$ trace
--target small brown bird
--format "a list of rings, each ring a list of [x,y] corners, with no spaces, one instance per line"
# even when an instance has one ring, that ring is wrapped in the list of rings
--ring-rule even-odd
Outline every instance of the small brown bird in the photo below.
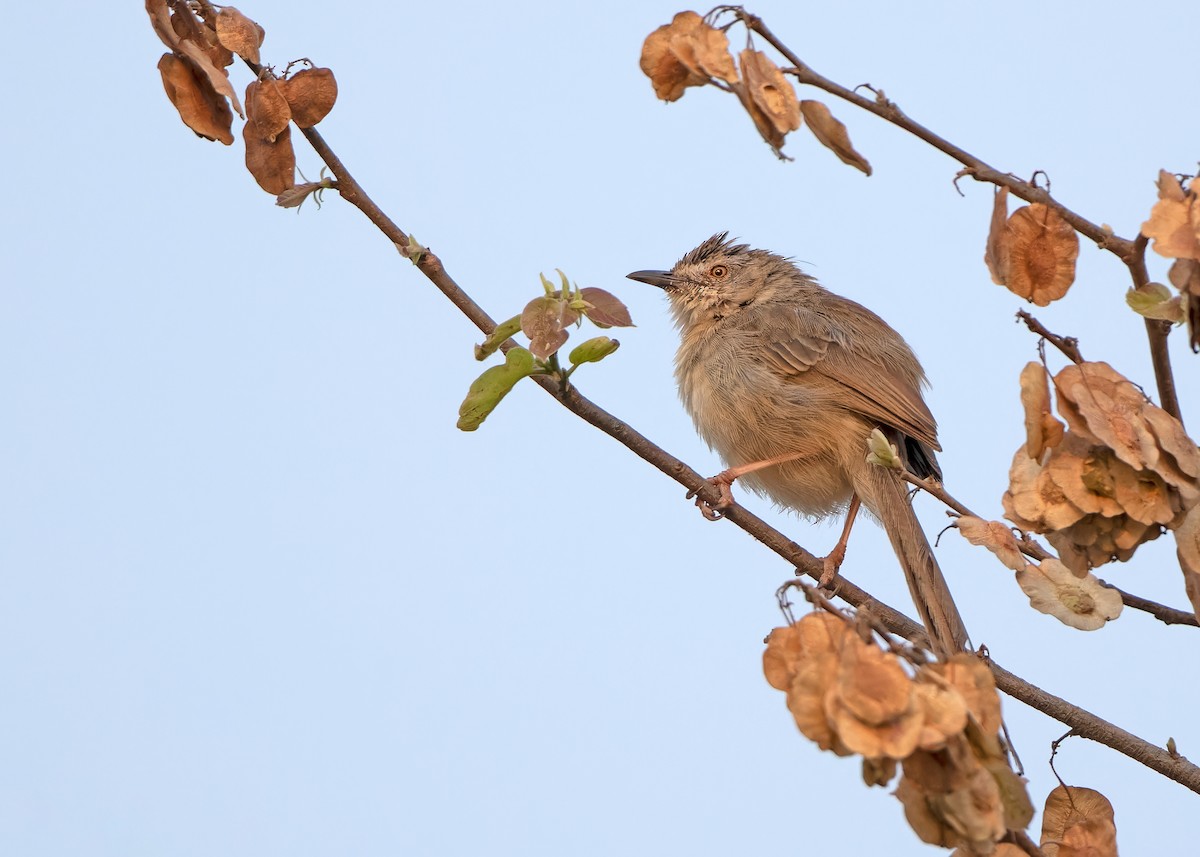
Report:
[[[847,538],[860,503],[884,526],[906,575],[912,597],[938,655],[944,658],[969,646],[967,632],[902,483],[893,472],[866,461],[868,435],[878,427],[898,450],[908,470],[920,477],[938,477],[936,423],[920,392],[926,380],[919,362],[903,338],[874,313],[859,304],[829,292],[783,256],[735,243],[720,232],[686,254],[670,271],[637,271],[628,277],[664,289],[681,336],[675,371],[681,397],[699,432],[730,468],[712,480],[723,496],[717,510],[733,504],[729,487],[734,480],[786,507],[816,519],[845,510],[848,518],[840,540],[825,562],[822,583],[829,584],[844,558]]]

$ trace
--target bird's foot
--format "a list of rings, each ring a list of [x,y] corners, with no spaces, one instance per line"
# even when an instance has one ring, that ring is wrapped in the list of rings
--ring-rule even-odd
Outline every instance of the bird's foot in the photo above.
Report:
[[[822,589],[830,590],[836,578],[841,565],[845,558],[847,547],[846,542],[840,541],[822,561],[823,569],[818,585]]]
[[[719,495],[718,503],[712,504],[697,495],[697,491],[688,491],[687,499],[695,498],[695,504],[705,518],[711,521],[719,520],[724,517],[724,511],[731,507],[735,504],[731,490],[731,486],[736,477],[729,469],[706,481]]]

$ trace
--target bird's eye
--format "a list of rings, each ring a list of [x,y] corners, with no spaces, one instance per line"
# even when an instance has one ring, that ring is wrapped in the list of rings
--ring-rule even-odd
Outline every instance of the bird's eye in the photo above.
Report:
[[[710,270],[710,275],[718,279],[726,276],[728,272],[727,266],[718,264],[713,266]]]

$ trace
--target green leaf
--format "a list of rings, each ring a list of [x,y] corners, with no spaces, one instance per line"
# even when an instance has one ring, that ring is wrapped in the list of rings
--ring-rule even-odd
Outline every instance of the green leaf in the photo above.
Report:
[[[576,347],[569,353],[569,361],[574,365],[600,361],[617,350],[620,344],[617,340],[604,336],[600,336],[587,340]]]
[[[459,411],[458,428],[464,431],[475,431],[499,403],[511,390],[515,384],[535,371],[536,365],[532,352],[524,348],[514,347],[507,352],[505,364],[491,367],[485,371],[472,383]]]
[[[1174,296],[1166,286],[1158,283],[1149,283],[1137,289],[1129,289],[1126,294],[1126,302],[1133,311],[1145,317],[1179,323],[1185,320],[1179,296]]]
[[[475,346],[475,359],[481,361],[485,359],[497,351],[502,344],[521,330],[521,316],[518,315],[500,324],[485,340],[482,344]]]
[[[396,245],[400,253],[411,261],[414,265],[418,265],[426,252],[427,248],[419,243],[411,233],[408,237],[408,246]]]

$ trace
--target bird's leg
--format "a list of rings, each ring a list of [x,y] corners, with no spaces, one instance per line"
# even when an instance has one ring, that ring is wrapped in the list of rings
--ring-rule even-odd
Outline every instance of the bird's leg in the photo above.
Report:
[[[764,468],[806,457],[808,453],[791,453],[782,456],[729,468],[707,481],[718,491],[719,499],[716,504],[711,504],[696,496],[696,505],[707,519],[715,521],[722,517],[721,512],[735,504],[731,490],[732,482],[740,477]],[[696,491],[690,491],[686,496],[689,500],[696,495]],[[843,556],[845,552],[844,545],[842,551]]]
[[[819,582],[821,588],[827,589],[836,577],[847,550],[849,536],[862,502],[856,492],[851,498],[841,536],[831,552],[823,558],[823,570]]]

